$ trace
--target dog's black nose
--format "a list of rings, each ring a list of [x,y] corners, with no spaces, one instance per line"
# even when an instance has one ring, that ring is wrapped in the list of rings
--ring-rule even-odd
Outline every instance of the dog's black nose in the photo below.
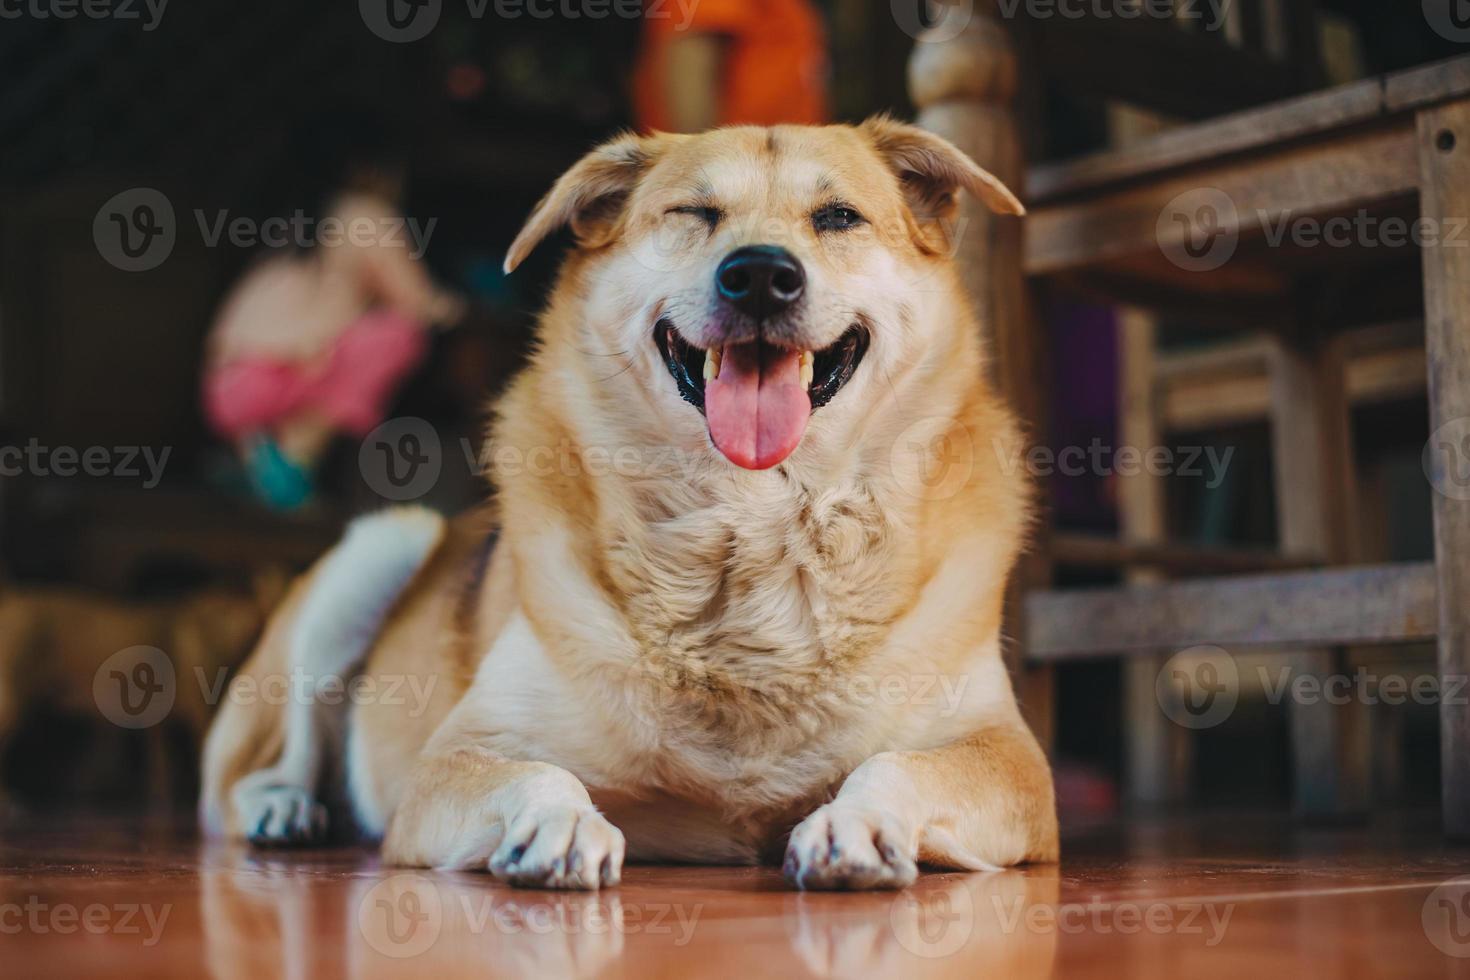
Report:
[[[720,297],[754,320],[763,320],[786,309],[801,296],[805,283],[804,270],[795,257],[787,249],[771,245],[758,245],[739,248],[727,256],[720,264],[716,272],[716,288]]]

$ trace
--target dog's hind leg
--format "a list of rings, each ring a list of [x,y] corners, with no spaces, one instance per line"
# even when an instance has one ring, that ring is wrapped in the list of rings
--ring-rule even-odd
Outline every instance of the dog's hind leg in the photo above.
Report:
[[[287,698],[282,719],[284,735],[280,756],[273,764],[244,776],[229,790],[237,829],[252,842],[268,846],[318,841],[327,831],[327,812],[317,796],[326,752],[347,720],[346,687],[374,643],[390,611],[443,538],[444,522],[439,515],[424,509],[400,507],[354,520],[341,542],[319,563],[289,633],[289,676],[275,681]]]

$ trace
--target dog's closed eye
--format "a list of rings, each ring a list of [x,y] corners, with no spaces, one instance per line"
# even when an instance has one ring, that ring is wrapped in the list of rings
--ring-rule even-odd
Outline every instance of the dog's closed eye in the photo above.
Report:
[[[811,219],[814,229],[819,232],[832,231],[845,231],[864,223],[866,219],[852,206],[841,203],[833,203],[820,208],[813,212]]]
[[[708,205],[682,205],[667,209],[665,214],[681,214],[690,215],[700,218],[707,226],[711,230],[715,229],[725,213],[716,207]]]

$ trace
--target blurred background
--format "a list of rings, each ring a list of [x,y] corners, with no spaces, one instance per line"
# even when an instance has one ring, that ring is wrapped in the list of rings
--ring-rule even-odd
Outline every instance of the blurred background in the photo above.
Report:
[[[192,806],[198,741],[225,673],[246,654],[266,608],[354,513],[406,498],[457,511],[488,493],[474,463],[489,401],[521,362],[561,248],[542,248],[511,278],[500,272],[504,249],[536,199],[589,145],[626,127],[693,129],[724,122],[855,121],[877,111],[913,116],[905,75],[916,37],[934,15],[922,0],[699,0],[479,3],[431,0],[309,4],[273,0],[81,6],[0,2],[0,584],[0,783],[7,806],[26,813],[81,807],[170,810]],[[1023,3],[1008,20],[1037,61],[1023,88],[1025,156],[1033,163],[1072,158],[1190,121],[1452,56],[1463,48],[1413,2],[1275,3],[1287,41],[1256,61],[1141,59],[1122,69],[1131,97],[1107,97],[1073,68],[1097,53],[1087,22]],[[1278,540],[1268,420],[1247,405],[1220,410],[1256,382],[1167,392],[1171,442],[1230,462],[1164,480],[1170,538],[1207,545],[1265,546]],[[1381,385],[1353,411],[1361,561],[1432,558],[1429,493],[1419,459],[1428,432],[1421,351],[1417,378]],[[1112,815],[1130,805],[1123,668],[1116,660],[1087,660],[1057,671],[1054,753],[1066,816]],[[1052,446],[1123,445],[1119,314],[1080,293],[1047,294]],[[1286,704],[1246,695],[1226,723],[1192,734],[1191,805],[1287,808],[1293,779]],[[1436,706],[1412,701],[1372,707],[1372,807],[1432,806],[1438,787]],[[1117,478],[1095,469],[1045,477],[1056,532],[1109,535],[1120,528]],[[116,710],[108,659],[140,645],[165,651],[177,675],[175,708],[160,722]],[[355,339],[403,346],[370,391],[335,389],[349,331]],[[1197,0],[1212,45],[1245,52],[1264,29],[1224,0]],[[409,247],[374,239],[335,264],[313,231],[335,216],[390,229]],[[1418,291],[1416,259],[1409,255],[1383,275],[1381,322],[1399,322]],[[1178,366],[1201,341],[1188,316],[1156,323],[1157,352]],[[1383,659],[1356,651],[1378,674],[1432,675],[1432,646]],[[1067,584],[1116,582],[1122,573],[1081,563],[1056,573]],[[269,222],[300,214],[307,232]]]

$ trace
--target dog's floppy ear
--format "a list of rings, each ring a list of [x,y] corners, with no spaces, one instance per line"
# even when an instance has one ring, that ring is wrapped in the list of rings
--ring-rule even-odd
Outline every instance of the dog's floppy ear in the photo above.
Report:
[[[1025,208],[1012,192],[995,176],[982,168],[947,140],[916,126],[896,121],[884,114],[867,119],[859,128],[899,178],[911,210],[919,221],[950,218],[957,207],[957,192],[961,187],[974,194],[993,211],[1000,214],[1025,215]]]
[[[569,225],[583,247],[596,247],[607,242],[616,226],[624,203],[635,185],[656,158],[667,135],[642,136],[632,133],[624,133],[592,150],[563,174],[537,205],[508,250],[504,265],[507,274],[514,270],[545,237],[561,227]]]

